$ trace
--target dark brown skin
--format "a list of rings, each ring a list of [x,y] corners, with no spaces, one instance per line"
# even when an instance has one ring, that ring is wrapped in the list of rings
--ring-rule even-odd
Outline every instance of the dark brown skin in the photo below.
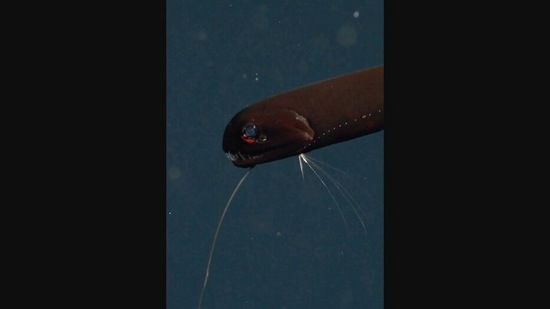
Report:
[[[381,65],[312,84],[263,100],[244,109],[235,115],[225,129],[223,141],[223,150],[237,167],[250,167],[304,153],[323,147],[383,130],[384,124],[384,67]]]

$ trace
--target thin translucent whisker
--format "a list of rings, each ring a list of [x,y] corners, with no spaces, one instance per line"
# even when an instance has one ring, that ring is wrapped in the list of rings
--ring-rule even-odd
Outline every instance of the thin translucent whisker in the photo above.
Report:
[[[303,160],[310,169],[317,177],[326,189],[329,194],[334,202],[341,216],[347,230],[349,229],[348,226],[347,220],[346,220],[344,215],[339,204],[329,188],[322,178],[317,172],[310,164],[307,159],[308,158],[304,154],[300,154],[299,157],[300,162]]]
[[[367,230],[364,219],[362,218],[367,218],[367,215],[358,202],[354,199],[352,194],[343,186],[341,184],[337,179],[324,169],[327,168],[339,173],[347,178],[352,180],[356,186],[361,187],[354,178],[349,176],[347,173],[324,162],[306,155],[302,154],[302,158],[311,168],[313,167],[318,170],[328,179],[329,179],[339,192],[341,196],[345,199],[347,203],[351,205],[351,207],[360,223],[366,236]],[[321,177],[316,173],[318,178]]]
[[[343,186],[331,175],[322,168],[319,164],[312,160],[311,164],[315,167],[320,170],[323,175],[329,179],[339,191],[341,195],[352,208],[355,214],[363,228],[363,231],[367,234],[366,226],[362,217],[367,217],[363,210],[359,205],[350,192]]]
[[[229,199],[222,213],[217,226],[214,236],[210,251],[203,284],[197,309],[200,309],[202,304],[204,294],[207,284],[213,255],[218,235],[220,230],[226,213],[236,193],[252,169],[253,168],[249,168],[245,175],[241,179],[236,186]]]

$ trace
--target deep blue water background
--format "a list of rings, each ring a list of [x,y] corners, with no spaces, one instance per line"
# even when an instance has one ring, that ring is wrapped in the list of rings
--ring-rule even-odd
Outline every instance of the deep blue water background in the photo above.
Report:
[[[210,247],[219,217],[233,189],[246,170],[233,166],[223,153],[221,147],[224,128],[233,115],[246,106],[269,96],[320,80],[383,63],[383,1],[267,1],[181,1],[167,0],[167,309],[195,308],[200,294]],[[366,215],[366,234],[349,205],[337,194],[347,225],[326,190],[310,171],[303,182],[296,157],[257,166],[238,192],[222,226],[203,303],[204,308],[383,308],[383,131],[350,141],[314,151],[310,155],[346,172],[349,178],[331,171],[350,192]]]

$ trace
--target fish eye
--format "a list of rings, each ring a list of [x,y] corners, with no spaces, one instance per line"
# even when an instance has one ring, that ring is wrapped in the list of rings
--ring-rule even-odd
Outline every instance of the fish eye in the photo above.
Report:
[[[255,139],[258,135],[258,130],[255,124],[252,123],[248,123],[244,125],[242,129],[242,135],[244,138],[251,139]]]
[[[255,124],[251,123],[248,123],[243,126],[241,133],[241,140],[249,144],[262,143],[266,141],[267,137],[259,132],[261,131]]]

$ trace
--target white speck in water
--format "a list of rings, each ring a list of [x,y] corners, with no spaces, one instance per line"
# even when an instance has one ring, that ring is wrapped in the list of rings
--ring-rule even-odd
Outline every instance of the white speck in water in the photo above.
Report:
[[[353,14],[354,19],[355,18],[358,18],[359,16],[359,11],[355,11]]]

